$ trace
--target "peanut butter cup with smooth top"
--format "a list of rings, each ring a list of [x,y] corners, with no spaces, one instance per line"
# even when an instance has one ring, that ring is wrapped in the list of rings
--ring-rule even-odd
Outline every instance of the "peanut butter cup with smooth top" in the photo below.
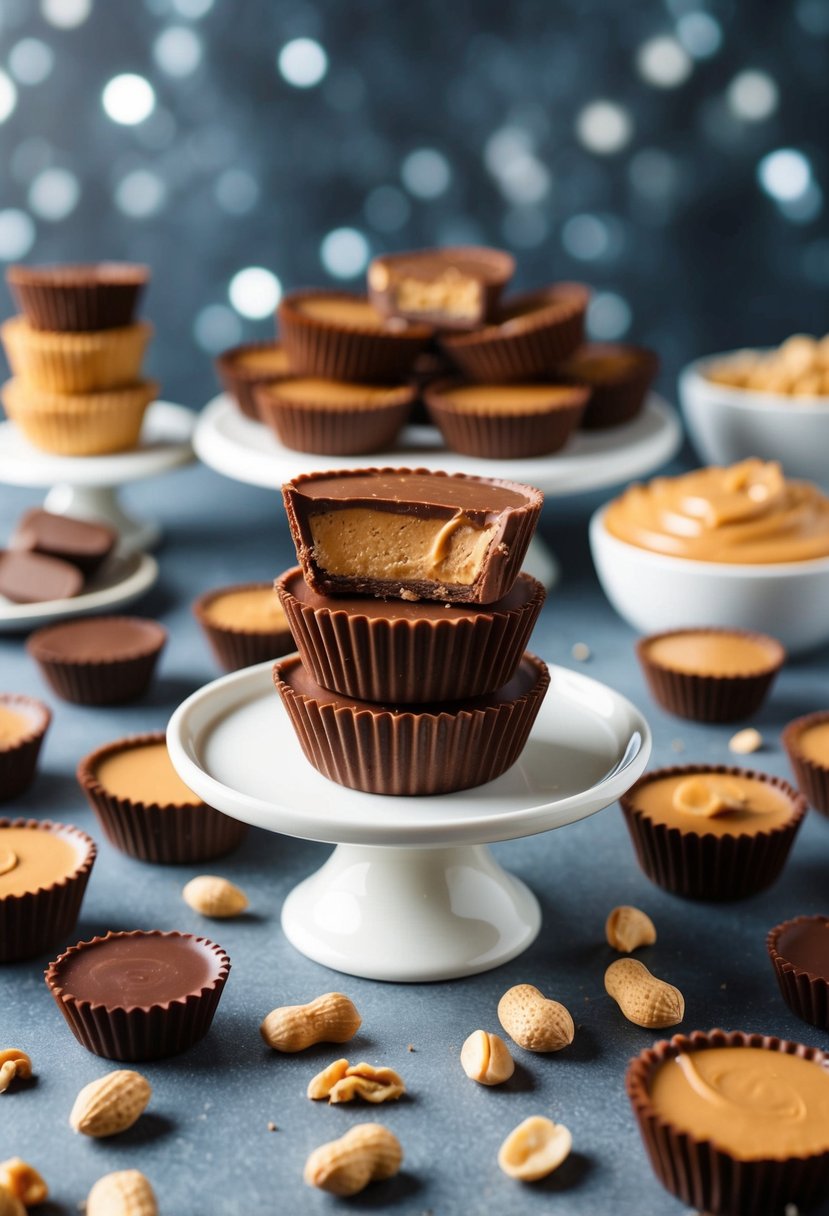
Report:
[[[216,588],[206,592],[193,603],[192,610],[203,630],[219,665],[229,672],[282,656],[295,648],[287,616],[271,581]]]
[[[30,697],[12,693],[0,693],[0,802],[4,802],[23,794],[33,781],[42,744],[51,721],[51,710],[42,702]]]
[[[811,806],[822,815],[829,816],[829,709],[802,716],[788,724],[783,733],[782,738],[798,787]]]
[[[74,928],[97,851],[95,844],[87,834],[72,826],[48,821],[0,819],[0,963],[33,957],[63,940]]]
[[[315,377],[289,377],[274,383],[263,384],[255,390],[260,419],[272,430],[283,445],[293,450],[330,455],[361,455],[390,448],[409,416],[417,391],[409,385],[388,386],[332,380]]]

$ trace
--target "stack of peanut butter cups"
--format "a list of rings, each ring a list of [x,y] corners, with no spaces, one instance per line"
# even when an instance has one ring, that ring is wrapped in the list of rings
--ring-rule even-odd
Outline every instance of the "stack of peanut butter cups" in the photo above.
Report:
[[[130,449],[137,444],[145,411],[158,392],[158,384],[141,376],[141,363],[153,329],[148,323],[134,321],[137,304],[150,273],[145,266],[120,263],[44,267],[12,266],[6,276],[22,314],[5,321],[0,333],[14,377],[2,387],[2,401],[7,413],[33,445],[49,453],[80,456],[105,454]]]
[[[547,666],[524,649],[544,600],[544,587],[520,568],[541,509],[541,492],[519,483],[408,469],[365,469],[300,476],[282,488],[300,565],[280,576],[276,586],[300,654],[275,663],[274,680],[307,759],[326,777],[341,785],[375,794],[419,796],[447,793],[492,781],[518,760],[549,684]]]

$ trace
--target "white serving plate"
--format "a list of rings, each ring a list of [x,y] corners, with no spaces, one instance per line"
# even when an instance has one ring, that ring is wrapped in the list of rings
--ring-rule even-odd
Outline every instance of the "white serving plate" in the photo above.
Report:
[[[158,563],[148,554],[116,552],[110,556],[81,594],[74,597],[31,604],[14,603],[0,596],[0,632],[24,631],[57,621],[122,608],[135,601],[156,583],[159,572]]]

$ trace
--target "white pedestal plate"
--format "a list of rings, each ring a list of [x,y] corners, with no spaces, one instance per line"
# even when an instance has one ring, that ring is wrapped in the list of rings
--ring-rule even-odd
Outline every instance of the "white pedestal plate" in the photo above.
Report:
[[[500,866],[485,845],[560,828],[612,804],[643,773],[651,748],[651,733],[640,711],[617,693],[582,674],[551,666],[552,683],[521,759],[505,774],[487,785],[435,798],[398,798],[370,795],[338,787],[308,764],[272,683],[270,661],[218,679],[190,696],[170,719],[166,738],[173,763],[185,783],[210,805],[238,819],[285,835],[338,844],[324,866],[292,890],[282,908],[282,926],[290,942],[305,955],[338,971],[385,981],[434,981],[474,974],[502,964],[526,949],[540,930],[540,908],[531,890]]]
[[[0,482],[18,486],[51,487],[44,503],[46,509],[55,513],[107,523],[119,531],[121,551],[140,551],[154,546],[160,540],[161,530],[156,523],[136,521],[124,512],[117,493],[125,483],[153,477],[190,462],[194,458],[191,440],[195,423],[194,413],[182,406],[158,400],[150,406],[146,414],[138,446],[130,451],[90,457],[61,456],[44,452],[30,444],[11,420],[0,423]]]

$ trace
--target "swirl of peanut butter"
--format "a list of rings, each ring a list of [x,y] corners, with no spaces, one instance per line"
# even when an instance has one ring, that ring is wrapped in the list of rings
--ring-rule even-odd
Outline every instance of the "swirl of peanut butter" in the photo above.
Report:
[[[658,478],[645,485],[635,484],[609,505],[604,520],[609,533],[628,543],[653,552],[700,561],[740,564],[766,564],[807,561],[829,556],[829,499],[810,483],[786,480],[778,463],[750,459],[729,467],[707,467],[673,478]]]

